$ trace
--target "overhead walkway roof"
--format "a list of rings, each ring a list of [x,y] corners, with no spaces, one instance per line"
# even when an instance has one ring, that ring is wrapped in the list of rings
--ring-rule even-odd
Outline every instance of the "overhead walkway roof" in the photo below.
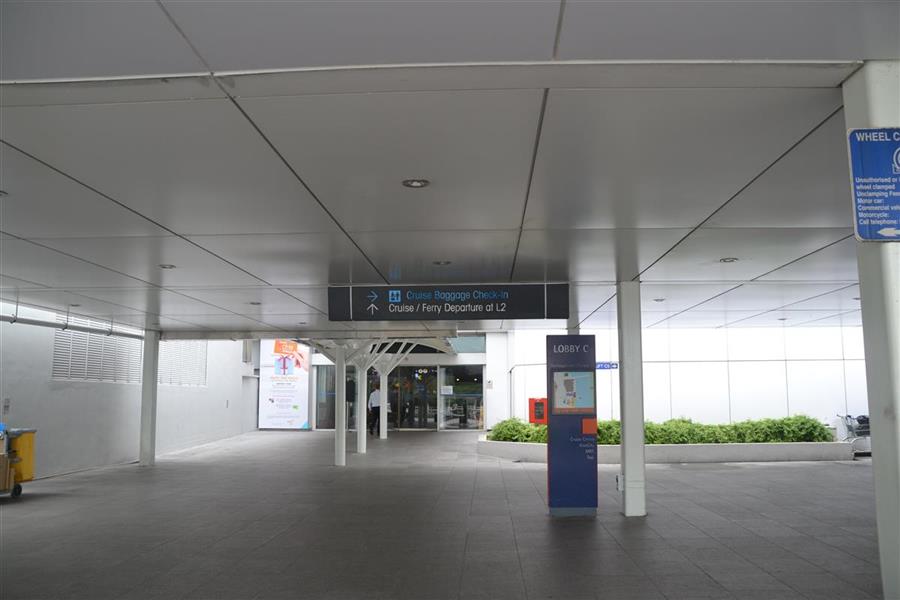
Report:
[[[575,311],[583,328],[608,328],[615,324],[614,281],[642,279],[645,325],[652,327],[691,327],[859,324],[858,293],[840,84],[866,59],[900,57],[900,8],[896,2],[714,3],[554,2],[507,3],[267,3],[263,2],[59,3],[3,2],[0,71],[2,197],[0,201],[0,299],[192,337],[249,335],[445,337],[457,331],[563,326],[564,322],[469,321],[332,324],[326,316],[326,286],[382,283],[571,282]],[[423,190],[401,186],[409,177],[431,180]]]

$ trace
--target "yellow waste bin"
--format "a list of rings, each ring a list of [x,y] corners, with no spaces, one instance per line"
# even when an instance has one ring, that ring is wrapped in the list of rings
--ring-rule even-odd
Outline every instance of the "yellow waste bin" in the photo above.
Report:
[[[9,444],[8,448],[13,470],[15,471],[15,477],[16,483],[31,481],[34,477],[34,441],[36,429],[11,429],[7,431],[9,438]]]

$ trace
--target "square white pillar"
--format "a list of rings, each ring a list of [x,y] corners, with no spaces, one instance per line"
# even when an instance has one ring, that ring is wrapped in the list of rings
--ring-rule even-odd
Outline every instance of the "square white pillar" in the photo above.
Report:
[[[646,516],[645,481],[644,425],[642,367],[640,281],[629,281],[617,283],[617,298],[621,430],[621,469],[620,484],[623,494],[623,513],[627,516]]]
[[[155,462],[157,422],[157,408],[159,345],[160,336],[158,331],[146,330],[144,334],[142,360],[141,411],[140,434],[139,465],[144,466],[152,466]]]
[[[380,391],[379,424],[379,439],[387,439],[388,429],[388,372],[380,372]]]
[[[368,431],[367,414],[368,394],[369,396],[367,370],[361,367],[357,367],[357,411],[356,415],[357,431],[357,453],[364,454],[367,452],[367,435]]]
[[[346,466],[346,443],[347,423],[346,400],[346,371],[345,348],[339,346],[334,352],[335,373],[335,466]]]
[[[863,326],[867,387],[870,420],[878,538],[884,598],[900,598],[900,241],[884,242],[857,242],[857,251]],[[842,85],[847,129],[866,128],[900,127],[900,61],[869,61]]]

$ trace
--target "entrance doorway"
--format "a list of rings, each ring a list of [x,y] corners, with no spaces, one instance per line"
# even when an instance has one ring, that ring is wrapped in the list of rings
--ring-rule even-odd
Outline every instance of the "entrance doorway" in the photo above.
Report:
[[[483,385],[483,365],[456,365],[447,367],[427,366],[405,366],[394,368],[388,379],[389,428],[404,430],[476,430],[484,428]],[[315,367],[316,428],[321,429],[334,429],[335,368],[329,364]],[[363,398],[361,378],[355,369],[347,368],[347,429],[355,429],[356,400],[367,402],[367,398]],[[369,393],[373,390],[380,377],[373,368],[367,373]]]
[[[440,391],[441,417],[440,428],[453,430],[476,429],[483,429],[484,425],[483,416],[483,367],[479,365],[446,366],[440,369],[441,386]]]
[[[437,429],[438,425],[437,415],[438,395],[437,385],[438,379],[438,369],[434,367],[396,367],[389,377],[389,400],[391,407],[390,424],[399,429]]]

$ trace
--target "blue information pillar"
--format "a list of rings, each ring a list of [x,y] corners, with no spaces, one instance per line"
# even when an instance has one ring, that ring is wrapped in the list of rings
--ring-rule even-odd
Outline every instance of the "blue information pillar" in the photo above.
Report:
[[[549,408],[548,435],[548,501],[551,516],[565,517],[580,516],[595,516],[598,503],[597,474],[597,432],[595,378],[595,338],[591,335],[566,335],[562,336],[547,336],[547,388]]]

